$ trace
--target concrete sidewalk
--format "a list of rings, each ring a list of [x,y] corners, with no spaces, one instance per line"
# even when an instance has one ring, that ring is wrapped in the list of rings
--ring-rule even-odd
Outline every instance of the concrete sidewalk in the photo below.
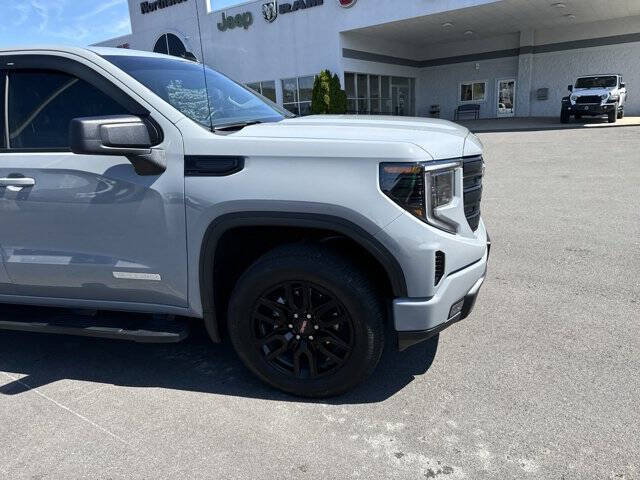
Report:
[[[477,133],[520,131],[555,130],[562,129],[574,129],[631,126],[640,126],[640,117],[626,117],[612,124],[608,123],[607,119],[603,117],[583,118],[579,120],[572,119],[568,124],[559,123],[559,118],[553,117],[525,117],[521,118],[501,118],[474,120],[463,120],[456,122],[462,125]]]

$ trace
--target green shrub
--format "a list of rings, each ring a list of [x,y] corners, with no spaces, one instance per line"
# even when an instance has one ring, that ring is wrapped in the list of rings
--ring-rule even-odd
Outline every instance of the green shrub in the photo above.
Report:
[[[329,113],[334,114],[342,114],[346,113],[347,109],[347,96],[345,91],[341,87],[340,80],[337,74],[334,74],[331,79],[330,86],[330,104]]]
[[[311,114],[342,114],[346,113],[347,107],[347,97],[345,92],[341,87],[339,78],[337,74],[333,74],[328,70],[323,70],[315,78],[312,94]]]
[[[331,99],[330,98],[330,83],[331,79],[329,71],[325,70],[315,77],[312,95],[311,114],[325,114],[329,113]]]

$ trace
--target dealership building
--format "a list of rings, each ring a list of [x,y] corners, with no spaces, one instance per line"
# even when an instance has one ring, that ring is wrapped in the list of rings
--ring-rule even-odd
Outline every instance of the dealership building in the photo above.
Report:
[[[309,113],[314,75],[326,68],[338,74],[347,93],[349,109],[353,113],[434,116],[452,119],[457,108],[469,104],[478,105],[480,118],[511,116],[559,116],[562,97],[568,95],[567,86],[584,74],[621,74],[629,92],[625,113],[640,116],[640,0],[277,0],[239,1],[234,5],[220,10],[218,0],[129,0],[132,34],[106,41],[102,45],[190,56],[261,92],[297,114]]]

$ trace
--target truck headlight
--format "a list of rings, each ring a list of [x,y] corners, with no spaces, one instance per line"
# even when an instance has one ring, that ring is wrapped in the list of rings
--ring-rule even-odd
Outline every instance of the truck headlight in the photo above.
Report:
[[[426,209],[424,171],[422,165],[417,163],[384,163],[380,165],[380,188],[388,197],[404,209],[422,220],[426,220],[425,207]]]
[[[448,220],[441,212],[446,209],[452,207],[457,197],[461,195],[456,185],[456,173],[462,166],[461,161],[448,161],[444,162],[414,163],[384,163],[380,165],[380,188],[386,195],[403,208],[425,222],[435,227],[455,234],[457,226]]]
[[[571,98],[571,102],[575,103],[578,97],[578,96],[574,94],[572,96],[571,94],[570,100]]]
[[[609,99],[609,94],[602,94],[601,97],[602,100],[605,101]]]

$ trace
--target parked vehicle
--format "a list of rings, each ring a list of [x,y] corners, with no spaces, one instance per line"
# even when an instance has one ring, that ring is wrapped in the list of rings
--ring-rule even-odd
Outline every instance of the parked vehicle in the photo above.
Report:
[[[567,86],[572,95],[562,98],[561,123],[568,123],[572,115],[576,119],[580,119],[584,116],[600,116],[607,115],[609,123],[615,123],[617,119],[622,119],[624,115],[624,109],[627,93],[626,86],[621,75],[615,74],[594,75],[577,78],[576,84]]]
[[[0,50],[0,89],[7,96],[0,104],[0,132],[0,208],[2,224],[0,231],[0,303],[156,314],[150,322],[124,325],[106,317],[1,318],[0,329],[52,332],[129,339],[144,342],[169,342],[184,339],[188,318],[202,319],[214,343],[222,340],[225,329],[241,359],[260,379],[286,392],[313,397],[336,395],[353,387],[373,372],[382,353],[385,335],[397,335],[401,350],[428,338],[470,314],[486,273],[489,241],[480,213],[484,165],[480,141],[466,129],[447,121],[387,117],[323,116],[298,118],[202,64],[167,56],[117,49],[34,49]]]

